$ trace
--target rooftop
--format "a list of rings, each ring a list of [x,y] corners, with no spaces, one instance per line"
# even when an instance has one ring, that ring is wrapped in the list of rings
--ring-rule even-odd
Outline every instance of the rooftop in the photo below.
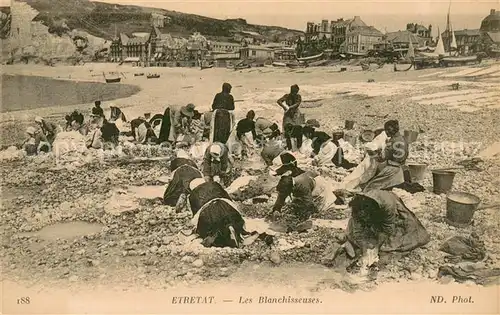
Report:
[[[149,35],[147,36],[141,37],[137,37],[129,38],[127,44],[130,45],[136,45],[145,44],[149,39]]]
[[[263,46],[255,45],[249,45],[247,46],[242,48],[246,49],[245,48],[257,50],[263,50],[270,51],[271,49],[267,47]]]
[[[394,42],[403,42],[405,43],[410,41],[410,37],[413,43],[417,43],[419,39],[419,37],[415,34],[409,31],[398,31],[394,32],[390,32],[385,35],[387,40],[387,41]]]
[[[492,40],[495,44],[500,44],[500,32],[489,32],[487,33],[488,35]]]
[[[215,45],[232,46],[241,46],[241,44],[239,43],[230,42],[214,41],[210,41],[210,45]]]
[[[372,26],[357,26],[350,31],[350,34],[356,34],[370,36],[378,36],[382,37],[383,35],[381,32],[374,27]]]
[[[471,30],[466,29],[462,30],[458,30],[454,31],[456,37],[457,36],[480,36],[480,30],[478,29],[473,29]]]

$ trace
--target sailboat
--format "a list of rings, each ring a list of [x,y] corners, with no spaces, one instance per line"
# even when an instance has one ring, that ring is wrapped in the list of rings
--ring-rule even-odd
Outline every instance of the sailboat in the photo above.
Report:
[[[408,61],[409,61],[409,67],[405,69],[401,70],[397,69],[396,62],[394,65],[394,71],[397,72],[408,71],[414,66],[413,62],[414,64],[415,55],[414,48],[411,37],[411,33],[409,36],[409,43],[408,52],[405,59]]]
[[[439,41],[443,47],[443,54],[439,54],[443,57],[440,57],[440,64],[447,67],[452,66],[456,66],[465,65],[469,63],[476,63],[480,60],[477,55],[467,56],[462,56],[458,55],[458,48],[454,31],[452,25],[450,21],[450,18],[451,0],[447,16],[447,25],[446,29],[447,37],[452,39],[448,41],[448,52],[444,52],[444,45],[442,45],[442,41],[441,34],[439,34]],[[452,53],[454,51],[457,53],[454,57]],[[437,52],[438,47],[437,47],[435,52]]]

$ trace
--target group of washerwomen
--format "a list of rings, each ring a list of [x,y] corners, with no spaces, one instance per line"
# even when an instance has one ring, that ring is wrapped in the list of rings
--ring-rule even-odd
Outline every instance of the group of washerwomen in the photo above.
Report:
[[[230,84],[224,83],[222,91],[215,96],[211,112],[200,114],[192,104],[178,108],[172,106],[167,108],[163,115],[155,115],[148,122],[144,116],[131,121],[132,135],[138,142],[171,143],[177,147],[188,146],[200,140],[209,139],[200,170],[193,160],[182,158],[173,159],[170,167],[174,177],[164,193],[164,203],[181,211],[189,201],[196,233],[202,238],[204,246],[240,246],[244,236],[250,234],[245,229],[245,222],[238,208],[225,189],[232,182],[231,167],[234,156],[244,157],[252,153],[254,147],[262,147],[261,156],[274,175],[281,176],[277,186],[278,197],[270,213],[272,219],[283,223],[287,231],[299,230],[301,225],[320,210],[329,211],[335,202],[344,201],[346,195],[352,197],[349,205],[352,209],[352,217],[349,224],[348,242],[365,253],[366,249],[391,244],[394,250],[399,250],[397,239],[404,237],[408,230],[401,230],[401,225],[421,232],[414,242],[404,243],[406,250],[426,244],[426,233],[418,220],[390,190],[406,183],[403,167],[408,154],[408,144],[400,134],[398,121],[392,120],[385,123],[384,130],[372,141],[366,144],[366,156],[358,166],[344,159],[342,134],[337,133],[332,136],[318,130],[319,124],[314,119],[306,122],[300,110],[301,100],[298,85],[293,85],[290,92],[276,102],[284,109],[282,135],[277,124],[261,117],[255,119],[254,111],[249,111],[244,119],[234,124],[234,103]],[[313,171],[306,171],[299,167],[296,155],[306,156],[316,165],[330,164],[348,169],[355,169],[336,187],[330,187],[323,178]],[[119,132],[113,122],[120,116],[125,119],[119,108],[112,108],[111,123],[105,120],[100,104],[96,101],[96,107],[92,109],[94,132],[104,134],[103,127],[108,124],[112,138],[106,142],[116,143]],[[86,134],[81,114],[75,112],[67,118],[68,124],[66,128]],[[54,126],[37,117],[37,123],[41,120],[41,135],[53,139],[58,131],[50,133]],[[252,143],[249,133],[259,144]]]
[[[281,224],[287,232],[302,231],[313,214],[330,211],[338,204],[350,198],[349,206],[352,210],[344,248],[355,249],[358,258],[371,249],[390,251],[408,251],[426,244],[429,240],[429,236],[417,218],[391,190],[410,182],[404,171],[404,164],[408,155],[408,144],[399,131],[399,124],[397,120],[386,121],[384,130],[365,146],[366,156],[359,165],[347,161],[343,155],[342,134],[337,133],[331,137],[327,133],[317,130],[318,123],[312,120],[304,123],[304,118],[300,111],[301,98],[298,85],[293,85],[290,92],[276,102],[284,109],[283,127],[284,134],[280,134],[278,124],[268,121],[263,125],[261,118],[254,121],[255,115],[253,111],[248,112],[246,117],[238,122],[232,134],[243,144],[243,157],[257,147],[247,140],[249,133],[263,145],[261,155],[273,176],[281,176],[276,188],[278,196],[267,218]],[[246,230],[243,216],[225,188],[231,183],[230,167],[231,163],[230,132],[233,116],[227,111],[234,109],[232,98],[226,98],[231,106],[221,107],[213,113],[211,143],[206,152],[200,169],[194,160],[178,157],[172,161],[170,168],[173,173],[172,179],[164,193],[164,203],[175,208],[179,212],[189,206],[192,212],[195,231],[202,239],[205,246],[229,247],[240,247],[244,238],[253,232]],[[305,155],[318,165],[323,163],[354,170],[335,188],[313,170],[305,170],[299,167],[296,155]]]
[[[48,152],[50,151],[58,133],[65,131],[76,131],[87,138],[87,148],[105,149],[107,148],[111,149],[118,145],[118,140],[120,132],[115,123],[117,119],[127,120],[119,108],[115,107],[111,107],[111,116],[109,120],[105,118],[104,112],[101,106],[101,101],[95,101],[90,117],[90,121],[86,122],[83,114],[76,110],[69,115],[65,116],[66,123],[63,128],[57,124],[39,116],[35,117],[35,126],[29,126],[26,131],[28,137],[21,146],[26,151],[28,155],[36,155],[42,152]]]

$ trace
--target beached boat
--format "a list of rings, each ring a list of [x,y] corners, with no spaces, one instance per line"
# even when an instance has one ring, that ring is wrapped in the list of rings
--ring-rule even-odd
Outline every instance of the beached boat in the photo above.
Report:
[[[116,75],[108,75],[107,77],[103,71],[103,76],[105,79],[106,83],[119,83],[121,81],[121,77]]]
[[[211,64],[206,66],[201,66],[201,70],[213,68],[214,66],[215,65]]]
[[[394,63],[394,71],[397,72],[403,72],[408,71],[414,66],[413,63],[413,62],[415,58],[415,51],[410,35],[409,39],[409,43],[408,52],[404,61],[406,65],[406,67],[402,69],[398,69],[397,64],[398,63]]]
[[[144,76],[144,73],[135,73],[134,76]]]
[[[442,39],[441,34],[438,35],[438,45],[436,48],[435,53],[439,55],[439,62],[440,66],[448,67],[457,66],[462,66],[468,64],[476,64],[481,62],[481,58],[476,55],[466,56],[454,55],[450,52],[457,51],[457,44],[454,32],[452,25],[450,21],[450,18],[451,0],[447,16],[447,20],[446,33],[451,40],[449,42],[445,50]]]
[[[160,78],[160,74],[148,74],[147,77],[149,79],[151,79]]]
[[[245,69],[251,68],[251,66],[247,64],[239,64],[241,65],[237,65],[233,68],[236,70]]]
[[[274,67],[286,67],[287,65],[286,63],[278,62],[273,62],[272,65]]]
[[[456,56],[442,57],[440,61],[444,66],[448,66],[463,65],[471,63],[476,63],[480,62],[478,56],[474,55],[472,56]]]
[[[323,53],[320,53],[320,54],[307,57],[296,58],[298,59],[296,60],[303,62],[307,62],[314,61],[323,57]]]
[[[285,65],[289,68],[293,69],[300,68],[304,68],[308,67],[308,64],[306,63],[288,63]]]

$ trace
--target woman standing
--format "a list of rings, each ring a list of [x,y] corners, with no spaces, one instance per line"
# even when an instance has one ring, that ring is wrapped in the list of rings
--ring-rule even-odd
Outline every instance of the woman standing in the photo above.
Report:
[[[211,117],[210,128],[210,142],[216,142],[227,143],[232,129],[235,123],[234,120],[234,114],[233,112],[235,108],[233,95],[232,97],[231,93],[232,87],[229,83],[224,83],[222,87],[222,91],[216,94],[213,101],[212,107],[213,113]]]
[[[283,119],[283,129],[285,136],[288,150],[292,150],[292,138],[296,139],[297,149],[299,149],[302,145],[302,130],[303,118],[301,113],[299,109],[302,99],[299,93],[299,88],[296,84],[291,86],[290,93],[286,94],[277,101],[278,105],[282,107],[285,111]]]

